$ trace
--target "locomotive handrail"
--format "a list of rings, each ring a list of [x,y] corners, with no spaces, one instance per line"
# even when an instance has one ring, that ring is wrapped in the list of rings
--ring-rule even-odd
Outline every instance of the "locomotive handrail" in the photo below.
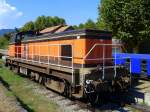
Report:
[[[95,47],[99,45],[100,46],[117,46],[115,45],[119,46],[123,46],[120,44],[94,44],[93,46],[89,51],[83,58],[84,60],[86,58]]]
[[[16,57],[19,58],[19,54],[22,56],[20,58],[23,60],[35,62],[40,63],[49,64],[47,65],[52,65],[56,66],[61,67],[72,69],[72,83],[74,83],[74,66],[73,62],[74,64],[73,59],[73,49],[74,49],[72,44],[52,44],[44,45],[40,45],[34,44],[36,45],[30,45],[32,48],[32,52],[30,56],[32,56],[32,57],[31,61],[29,58],[28,60],[28,57],[29,56],[26,51],[25,52],[27,53],[23,54],[25,53],[21,53],[17,52],[20,51],[18,49],[23,47],[23,48],[26,46],[16,46],[17,53],[14,53],[18,56]],[[72,57],[64,56],[60,56],[59,53],[60,55],[60,51],[59,47],[58,48],[57,52],[58,50],[58,56],[50,55],[49,56],[50,52],[49,54],[49,49],[48,50],[48,54],[46,55],[41,55],[40,50],[41,47],[44,46],[48,47],[49,48],[49,46],[58,46],[62,46],[63,45],[70,45],[72,49]],[[72,61],[71,66],[60,65],[60,61],[59,63],[60,60],[58,58],[58,63],[57,64],[53,63],[50,63],[49,61],[49,57],[60,58],[65,58],[72,59]],[[48,56],[48,62],[47,63],[43,62],[41,62],[40,56],[39,59],[38,61],[35,61],[33,58],[34,55],[43,56]],[[33,48],[34,46],[38,46],[38,53],[34,53]],[[24,55],[26,56],[23,56]]]
[[[87,54],[83,57],[83,63],[86,59],[87,60],[96,60],[94,61],[98,60],[96,61],[101,60],[103,60],[103,68],[102,66],[103,72],[103,80],[105,77],[104,73],[105,75],[105,60],[112,59],[113,60],[114,59],[115,61],[115,65],[114,70],[115,72],[114,77],[116,77],[116,66],[117,68],[116,63],[116,59],[118,59],[116,55],[116,51],[117,47],[116,49],[117,46],[122,46],[122,44],[101,44],[98,43],[94,44]],[[87,58],[89,55],[93,50],[96,46],[102,46],[103,52],[102,56],[103,54],[103,57],[102,58],[88,59]],[[114,45],[115,49],[115,58],[110,58],[105,58],[105,46],[112,46],[113,47]],[[82,62],[82,67],[83,69],[83,64]],[[131,69],[131,65],[130,63],[130,67]],[[121,59],[123,59],[122,57]],[[126,57],[126,59],[127,59],[127,58]]]
[[[72,61],[71,60],[72,64],[71,66],[73,67],[67,67],[72,69],[72,85],[74,82],[74,62],[73,58],[74,54],[74,48],[72,44],[48,44],[48,46],[57,46],[70,45],[72,50],[71,49],[72,53],[72,56],[70,57],[66,56],[65,57],[65,58],[69,58],[73,60]],[[58,55],[59,55],[60,51],[60,48],[58,46]],[[60,65],[59,60],[58,61],[58,66],[61,66],[63,65]],[[63,59],[64,56],[60,56],[58,57],[62,57]],[[64,65],[62,66],[64,67]],[[66,66],[65,65],[65,67],[66,67]]]
[[[17,50],[17,53],[15,53],[17,56],[17,58],[21,58],[23,60],[31,61],[33,62],[42,63],[50,65],[58,66],[59,67],[63,67],[71,69],[72,73],[72,83],[74,83],[74,57],[75,59],[73,52],[74,54],[74,49],[72,44],[56,44],[40,45],[36,44],[34,45],[29,45],[33,48],[31,48],[31,51],[32,49],[31,54],[26,54],[29,52],[25,51],[28,50],[28,46],[25,45],[25,46],[16,46]],[[115,72],[114,77],[116,77],[116,59],[128,59],[128,57],[121,58],[117,58],[116,56],[116,52],[117,46],[123,46],[120,44],[101,44],[97,43],[92,46],[92,47],[85,56],[81,57],[81,59],[83,59],[82,67],[83,69],[83,64],[85,60],[102,60],[103,62],[103,68],[102,66],[103,72],[103,80],[105,77],[105,70],[107,67],[105,65],[105,60],[115,60],[115,64],[114,69]],[[58,52],[58,56],[54,55],[50,55],[49,45],[50,46],[62,46],[65,45],[70,45],[72,49],[72,55],[71,57],[67,56],[60,56],[60,47],[58,47],[56,52]],[[91,59],[87,58],[90,54],[95,48],[97,46],[102,46],[103,51],[102,58],[95,58]],[[105,59],[105,50],[106,46],[110,46],[115,47],[115,53],[114,58],[108,58],[106,57]],[[67,66],[60,64],[60,60],[59,58],[65,58],[72,59],[71,64],[71,66]],[[48,47],[48,54],[43,55],[39,52],[41,52],[41,47],[44,47],[42,46]],[[58,58],[57,62],[57,65],[56,63],[52,63],[49,61],[51,56],[52,57],[53,57],[55,61],[55,58]],[[47,62],[41,61],[41,57],[39,56],[47,56],[48,61]],[[20,47],[22,50],[22,47],[24,48],[26,47],[26,50],[24,50],[25,53],[18,53]],[[40,57],[36,58],[38,59],[38,61],[34,60],[34,57],[32,57],[36,55]],[[37,50],[35,53],[34,48],[34,46],[39,46],[35,49]],[[30,59],[27,57],[31,56],[31,58]],[[21,56],[21,57],[18,56],[22,55]]]
[[[124,57],[122,58],[104,58],[107,60],[113,59],[111,60],[116,59],[127,59],[131,57]],[[94,61],[99,60],[104,60],[101,58],[96,58],[92,59],[84,59],[87,60],[96,60]]]

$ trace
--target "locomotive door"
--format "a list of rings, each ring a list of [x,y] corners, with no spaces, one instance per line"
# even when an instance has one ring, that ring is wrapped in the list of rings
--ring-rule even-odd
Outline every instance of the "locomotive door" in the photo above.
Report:
[[[26,59],[28,59],[28,44],[24,44],[24,51],[23,55],[24,53],[23,57]]]
[[[21,56],[21,43],[17,43],[16,45],[15,43],[15,57],[20,58]]]

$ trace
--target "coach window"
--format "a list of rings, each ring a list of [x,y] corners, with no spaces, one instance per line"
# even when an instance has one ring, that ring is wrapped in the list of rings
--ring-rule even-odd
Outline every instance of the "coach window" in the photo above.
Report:
[[[72,46],[70,45],[62,45],[61,48],[61,53],[62,59],[61,57],[62,60],[71,61],[72,60],[71,56],[72,58]]]

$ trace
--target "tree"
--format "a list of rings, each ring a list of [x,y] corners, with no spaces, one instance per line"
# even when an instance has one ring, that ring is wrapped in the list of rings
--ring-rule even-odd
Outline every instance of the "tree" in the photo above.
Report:
[[[30,22],[27,22],[21,29],[21,31],[30,31],[30,30],[34,31],[35,27],[34,28],[34,24],[31,20]]]
[[[88,19],[86,23],[82,24],[84,23],[80,23],[78,26],[74,25],[73,27],[78,30],[79,29],[97,29],[96,23],[90,19]]]
[[[127,50],[130,51],[128,48],[129,45],[129,48],[134,48],[136,52],[137,50],[137,49],[140,44],[144,39],[149,38],[149,31],[150,33],[149,26],[150,20],[146,19],[146,17],[149,17],[150,13],[149,9],[150,7],[148,4],[149,1],[147,0],[103,0],[101,1],[101,5],[99,8],[99,17],[98,19],[100,24],[101,20],[105,21],[104,22],[104,27],[107,29],[112,30],[113,36],[122,40],[125,45],[126,47],[127,45]]]
[[[54,26],[61,25],[66,25],[66,23],[64,19],[62,18],[60,18],[56,16],[54,17],[49,16],[47,17],[46,18],[46,27]]]
[[[85,24],[85,28],[88,29],[96,29],[96,25],[95,22],[94,22],[90,19],[89,18]]]
[[[77,30],[78,30],[78,26],[76,25],[74,25],[73,28]]]
[[[58,25],[65,25],[66,24],[65,20],[56,16],[54,17],[53,18],[53,22],[55,26]]]
[[[46,28],[46,17],[44,16],[39,16],[34,23],[35,25],[35,30],[38,30],[36,31],[41,30],[45,28]]]
[[[8,33],[4,34],[4,35],[0,37],[0,49],[7,49],[11,36],[11,33]]]
[[[26,23],[21,29],[21,31],[29,31],[30,30],[35,31],[39,31],[45,28],[58,25],[65,25],[66,23],[64,19],[62,18],[56,17],[58,16],[53,17],[49,16],[41,16],[37,17],[37,19],[33,22],[31,21]]]
[[[140,33],[144,36],[149,39],[150,33],[150,4],[149,6],[150,2],[149,0],[142,0],[141,4],[142,6],[141,12],[142,14],[142,21],[145,27],[143,28],[146,28],[142,31]]]
[[[97,29],[102,30],[109,30],[109,28],[107,27],[105,22],[103,18],[102,19],[100,15],[99,18],[97,20],[96,25]]]
[[[53,17],[49,16],[46,18],[46,27],[54,26],[54,21]]]
[[[85,27],[85,25],[81,23],[80,25],[79,23],[78,29],[84,29]]]
[[[5,33],[3,37],[7,39],[5,40],[8,40],[9,41],[11,37],[11,33],[6,33],[6,35]]]

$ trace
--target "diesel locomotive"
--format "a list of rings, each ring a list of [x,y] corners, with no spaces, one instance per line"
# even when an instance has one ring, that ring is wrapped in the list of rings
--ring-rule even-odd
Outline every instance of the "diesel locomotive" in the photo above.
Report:
[[[112,45],[112,35],[110,31],[92,30],[88,29],[82,30],[75,30],[69,26],[58,25],[60,26],[51,27],[43,30],[37,33],[31,31],[25,32],[19,32],[14,34],[9,45],[9,55],[6,61],[6,65],[12,70],[17,73],[23,74],[53,90],[58,92],[68,97],[81,98],[86,98],[92,96],[91,101],[96,101],[96,97],[101,93],[107,92],[111,92],[127,90],[130,87],[131,81],[130,75],[128,70],[129,69],[122,65],[116,65],[115,60],[112,56],[112,48],[114,48],[118,45]]]

